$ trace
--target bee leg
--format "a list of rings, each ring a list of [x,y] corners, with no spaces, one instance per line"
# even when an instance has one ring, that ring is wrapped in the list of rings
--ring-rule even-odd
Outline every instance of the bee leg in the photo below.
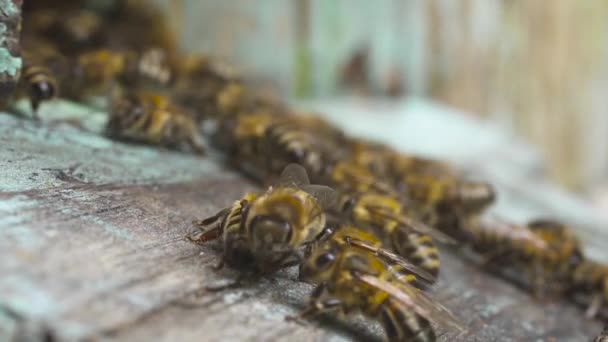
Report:
[[[217,226],[212,229],[207,230],[194,234],[187,235],[186,238],[189,241],[199,245],[202,245],[209,241],[214,240],[220,237],[222,233],[221,227]]]
[[[587,309],[585,313],[586,318],[591,319],[597,316],[601,308],[603,303],[603,299],[601,295],[597,295],[593,296],[588,308]]]
[[[230,210],[230,208],[226,208],[221,210],[212,216],[204,219],[202,220],[194,220],[192,221],[193,225],[197,226],[202,229],[204,227],[210,226],[214,224],[218,224],[221,220],[222,217],[226,215]]]
[[[220,237],[222,233],[222,229],[220,224],[222,219],[231,209],[227,208],[219,211],[219,212],[212,216],[202,220],[193,220],[192,224],[197,227],[203,231],[196,234],[191,234],[186,237],[191,242],[201,245],[209,241],[214,240]]]
[[[339,300],[334,298],[330,298],[325,300],[321,300],[321,297],[325,291],[325,284],[320,284],[315,288],[311,294],[310,299],[310,303],[307,308],[303,310],[298,314],[294,316],[287,316],[285,319],[288,321],[293,321],[300,322],[305,319],[311,318],[319,314],[323,313],[337,310],[341,308],[344,304]]]
[[[287,321],[291,321],[300,322],[306,319],[312,318],[320,314],[336,311],[343,307],[343,303],[338,299],[332,298],[324,301],[316,301],[312,303],[305,309],[295,316],[288,316],[285,318]]]
[[[32,99],[31,102],[32,117],[35,121],[39,121],[40,119],[39,113],[38,111],[41,101],[37,99]]]

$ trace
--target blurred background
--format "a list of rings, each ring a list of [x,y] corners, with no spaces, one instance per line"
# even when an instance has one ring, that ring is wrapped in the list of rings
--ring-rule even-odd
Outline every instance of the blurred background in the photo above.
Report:
[[[219,1],[157,0],[168,9],[184,47],[196,51],[214,54],[232,61],[286,95],[299,100],[314,100],[350,96],[390,102],[413,98],[430,100],[458,109],[461,114],[490,121],[536,146],[545,162],[548,176],[573,191],[580,192],[600,206],[608,206],[608,34],[608,2],[558,0],[549,2],[516,0],[333,0],[260,1],[230,0]]]

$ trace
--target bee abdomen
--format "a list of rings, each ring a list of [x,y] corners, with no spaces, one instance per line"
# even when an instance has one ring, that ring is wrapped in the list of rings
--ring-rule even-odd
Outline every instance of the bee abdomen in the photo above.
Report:
[[[320,154],[314,149],[307,137],[306,133],[288,125],[276,124],[268,128],[267,134],[270,140],[270,145],[276,148],[290,159],[284,162],[295,162],[303,165],[306,169],[314,174],[318,174],[320,172],[321,160]]]
[[[409,233],[406,240],[401,241],[401,246],[396,246],[396,250],[400,251],[400,254],[407,259],[412,260],[415,264],[436,277],[438,276],[440,268],[440,259],[438,250],[433,241],[431,236],[425,234],[413,233]],[[399,241],[401,239],[395,239],[395,241]]]
[[[32,108],[35,112],[37,110],[41,102],[53,99],[57,94],[57,82],[49,69],[40,65],[26,65],[23,69],[22,78],[27,88],[27,92],[32,104]]]
[[[389,299],[382,306],[380,316],[381,323],[384,328],[389,341],[410,341],[423,342],[436,341],[436,336],[434,331],[428,320],[417,314],[403,305],[393,300]]]

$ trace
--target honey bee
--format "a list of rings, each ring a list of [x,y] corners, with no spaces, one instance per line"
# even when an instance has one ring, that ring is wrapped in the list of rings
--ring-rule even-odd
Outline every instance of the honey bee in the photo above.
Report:
[[[317,138],[315,134],[306,130],[300,129],[296,121],[282,120],[278,120],[270,125],[266,130],[264,140],[265,149],[272,157],[267,159],[268,170],[277,170],[289,163],[296,163],[301,165],[311,174],[316,178],[323,173],[324,168],[327,164],[327,147],[322,140]]]
[[[308,253],[300,267],[300,278],[318,284],[311,296],[309,305],[294,319],[310,318],[325,312],[337,312],[342,316],[348,313],[360,312],[372,319],[378,320],[383,326],[389,341],[436,341],[436,335],[430,323],[432,321],[453,329],[462,330],[461,326],[451,313],[411,284],[417,279],[413,273],[403,277],[403,270],[390,265],[373,252],[355,248],[341,239],[339,235],[335,235],[327,240],[317,243]],[[345,230],[344,234],[354,234]]]
[[[395,193],[391,185],[382,181],[373,173],[367,168],[349,160],[342,160],[337,162],[331,167],[326,169],[327,177],[326,175],[327,182],[345,191],[360,192],[370,192],[370,191],[387,194],[393,194]]]
[[[265,181],[271,178],[275,175],[266,169],[268,155],[265,149],[264,142],[264,137],[267,129],[271,124],[277,120],[276,116],[269,113],[259,113],[250,115],[240,116],[228,119],[220,120],[216,132],[212,136],[212,144],[226,154],[231,165],[259,181]]]
[[[42,65],[30,64],[26,63],[22,69],[21,73],[21,77],[18,84],[17,92],[21,94],[20,96],[27,96],[30,100],[32,112],[34,113],[35,119],[39,119],[38,114],[38,110],[41,103],[52,100],[57,96],[59,89],[58,83],[50,69]]]
[[[409,204],[419,215],[421,221],[440,230],[446,234],[458,240],[465,239],[462,227],[466,220],[481,214],[485,209],[495,201],[496,195],[494,188],[491,184],[484,182],[467,181],[454,178],[437,177],[429,173],[423,174],[411,173],[404,178],[400,184],[400,189],[407,199]]]
[[[436,160],[415,156],[396,153],[389,154],[388,160],[390,172],[398,178],[398,179],[406,175],[414,173],[417,174],[428,174],[435,177],[448,178],[456,178],[457,175],[454,169],[446,163]]]
[[[128,54],[105,49],[98,49],[85,52],[75,57],[73,69],[70,72],[73,80],[64,86],[66,96],[76,100],[80,100],[92,95],[98,95],[109,94],[120,78],[126,71],[130,59]]]
[[[300,129],[285,115],[263,111],[259,113],[238,116],[228,120],[221,120],[219,129],[214,139],[217,146],[226,151],[237,167],[261,181],[267,181],[277,174],[287,165],[291,163],[300,164],[316,179],[325,165],[323,148],[313,135],[306,131]]]
[[[583,258],[579,241],[570,227],[554,221],[546,220],[537,220],[530,222],[526,225],[515,225],[497,219],[491,220],[477,220],[466,225],[470,238],[470,246],[477,252],[484,256],[486,265],[498,267],[501,274],[509,276],[509,271],[514,271],[513,280],[523,286],[531,288],[537,296],[542,296],[548,291],[562,292],[567,290],[567,282],[575,270],[580,269],[579,264]]]
[[[381,239],[385,248],[390,250],[404,258],[411,261],[429,274],[435,279],[438,275],[440,266],[439,253],[432,237],[444,242],[452,242],[452,239],[409,216],[404,210],[401,201],[397,198],[389,195],[370,192],[363,193],[353,193],[341,197],[339,208],[342,214],[351,222],[358,226],[368,229]]]
[[[114,100],[112,107],[110,119],[107,125],[106,132],[110,137],[139,142],[171,148],[190,150],[198,154],[204,154],[205,151],[200,129],[197,123],[186,110],[174,105],[165,97],[155,93],[139,92],[127,94]]]
[[[128,0],[124,1],[114,1],[112,6],[108,8],[105,14],[105,19],[104,26],[106,31],[107,41],[106,45],[113,48],[134,50],[140,52],[150,48],[159,48],[173,55],[178,53],[178,49],[177,36],[170,26],[170,24],[162,9],[149,1],[139,0]]]
[[[284,169],[276,186],[272,186],[264,193],[258,196],[248,195],[241,200],[234,203],[232,207],[223,210],[211,218],[201,221],[198,225],[203,232],[200,237],[191,239],[197,243],[202,243],[222,235],[224,251],[221,264],[225,263],[237,269],[253,271],[259,274],[268,274],[300,260],[302,248],[316,239],[325,229],[326,220],[324,209],[334,204],[335,194],[331,188],[319,185],[310,185],[305,169],[295,164],[290,164]]]
[[[408,258],[408,256],[394,253],[390,248],[385,248],[387,245],[386,241],[382,241],[377,235],[362,227],[350,224],[338,223],[338,228],[334,231],[329,227],[324,233],[337,243],[342,243],[354,248],[358,248],[364,251],[370,252],[377,256],[391,266],[392,271],[394,271],[398,278],[405,278],[408,282],[421,287],[429,286],[437,280],[437,274],[430,272],[423,266],[418,266],[420,264],[416,258]],[[329,237],[321,236],[319,242]]]
[[[33,8],[29,6],[24,7],[23,14],[24,23],[23,32],[23,37],[27,39],[34,37],[42,37],[53,41],[54,45],[60,49],[62,53],[72,55],[102,44],[103,32],[103,18],[96,13],[87,9],[83,9],[83,5],[74,4],[62,9],[56,7],[44,8]]]
[[[576,300],[582,301],[583,303],[588,305],[586,316],[590,318],[597,316],[608,303],[608,266],[591,260],[582,260],[577,266],[572,274],[571,285],[571,291]]]
[[[22,46],[23,66],[21,70],[21,74],[16,91],[16,98],[28,98],[30,102],[32,111],[36,119],[38,118],[38,109],[43,102],[52,100],[58,96],[62,83],[60,77],[62,75],[67,63],[65,57],[56,50],[48,41],[40,39],[31,39],[22,41]]]
[[[175,75],[172,90],[179,102],[189,107],[196,108],[203,118],[219,118],[230,117],[250,109],[251,90],[246,88],[238,73],[228,64],[204,55],[186,55],[178,55],[173,63]]]
[[[390,162],[392,157],[398,153],[387,146],[377,142],[358,139],[352,139],[349,145],[352,154],[351,158],[354,163],[369,170],[371,172],[379,179],[388,179]]]
[[[103,27],[104,23],[103,18],[96,13],[92,11],[84,9],[75,9],[64,11],[52,11],[46,13],[53,13],[53,23],[42,33],[47,37],[53,40],[63,53],[74,56],[87,50],[96,48],[103,45],[105,38]]]

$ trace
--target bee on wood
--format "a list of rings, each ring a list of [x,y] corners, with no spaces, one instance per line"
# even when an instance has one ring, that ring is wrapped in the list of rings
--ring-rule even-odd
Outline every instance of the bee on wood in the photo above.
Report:
[[[93,11],[82,9],[83,5],[75,5],[70,8],[59,9],[55,8],[36,9],[28,8],[24,8],[23,15],[24,22],[23,33],[23,38],[28,39],[34,37],[44,38],[52,41],[64,54],[73,55],[83,51],[103,44],[103,18]]]
[[[125,74],[130,58],[129,54],[106,49],[97,49],[82,53],[74,58],[74,64],[70,72],[72,80],[65,85],[64,89],[67,97],[78,100],[81,100],[93,95],[109,95],[113,87],[117,85],[120,78]]]
[[[421,174],[411,173],[404,178],[400,184],[400,189],[406,198],[413,211],[417,212],[421,221],[458,240],[465,239],[463,228],[467,220],[479,215],[489,206],[495,202],[496,196],[495,190],[489,183],[460,180],[455,178],[449,178],[437,177],[430,174]]]
[[[452,239],[420,222],[405,211],[401,201],[397,198],[389,195],[370,192],[363,193],[352,193],[342,196],[339,207],[342,216],[356,225],[367,229],[372,232],[382,241],[385,248],[394,252],[404,258],[411,261],[429,274],[435,279],[439,273],[440,265],[439,252],[434,241],[434,237],[445,242],[452,242]]]
[[[50,39],[56,44],[64,54],[71,56],[75,56],[88,50],[103,46],[105,42],[104,19],[96,13],[90,10],[80,9],[75,9],[67,11],[47,11],[41,15],[50,14],[53,19],[52,24],[47,27],[41,34]]]
[[[104,14],[105,20],[105,34],[107,38],[106,46],[118,49],[127,49],[139,52],[144,51],[150,48],[159,48],[166,52],[172,56],[178,54],[178,47],[177,36],[173,30],[163,10],[159,7],[146,0],[128,0],[124,1],[114,1],[112,6],[108,7]]]
[[[261,181],[267,181],[280,172],[287,165],[293,163],[299,164],[304,167],[306,171],[317,179],[325,164],[323,143],[312,134],[299,128],[291,118],[280,114],[263,111],[259,113],[238,116],[232,119],[221,120],[218,132],[214,137],[214,142],[229,155],[234,165]]]
[[[394,250],[385,246],[392,247],[383,237],[373,233],[367,228],[351,224],[346,224],[339,222],[335,230],[329,227],[325,230],[316,243],[331,238],[334,242],[343,244],[372,253],[391,266],[392,269],[399,278],[407,279],[407,282],[418,287],[426,287],[437,281],[437,274],[429,271],[424,265],[420,266],[419,260],[415,258],[409,258],[409,255],[403,255],[393,252]]]
[[[441,178],[456,178],[458,177],[455,170],[448,164],[440,161],[416,156],[400,154],[401,153],[392,153],[388,158],[389,169],[396,179],[399,179],[409,174],[426,174]]]
[[[472,249],[482,255],[485,265],[497,268],[500,273],[507,276],[525,287],[531,288],[537,296],[541,297],[547,293],[557,293],[567,291],[568,281],[575,270],[584,271],[578,266],[583,258],[579,241],[570,227],[554,221],[546,220],[537,220],[530,222],[526,225],[517,225],[498,220],[477,220],[466,225],[470,238],[470,245]]]
[[[115,138],[165,147],[192,151],[197,154],[204,154],[204,146],[199,125],[186,110],[172,104],[169,99],[160,94],[145,92],[137,92],[118,97],[113,103],[109,121],[106,130],[108,136]]]
[[[21,73],[21,77],[19,81],[17,90],[18,94],[18,97],[24,96],[30,98],[31,108],[35,118],[38,119],[38,110],[41,103],[55,99],[59,91],[59,86],[57,81],[50,69],[43,65],[31,64],[26,62],[23,67]]]
[[[240,116],[219,121],[217,130],[212,136],[212,142],[214,146],[221,150],[227,155],[229,163],[234,167],[260,181],[266,181],[276,175],[267,170],[267,158],[270,158],[266,150],[264,143],[265,135],[268,128],[274,121],[279,120],[276,116],[269,113],[258,113],[256,114]]]
[[[267,170],[275,172],[290,163],[296,163],[301,165],[312,175],[316,178],[321,174],[325,165],[323,142],[310,132],[302,129],[298,126],[297,121],[283,120],[277,120],[268,126],[265,132],[263,144],[266,152],[269,157],[266,160]]]
[[[300,267],[300,278],[318,284],[311,296],[309,305],[294,319],[310,318],[322,313],[337,312],[342,316],[355,312],[359,312],[372,319],[378,320],[384,327],[388,340],[393,341],[436,341],[436,335],[430,323],[432,321],[453,329],[462,330],[461,326],[451,313],[437,302],[432,300],[411,284],[417,279],[416,275],[383,260],[379,254],[359,248],[355,248],[344,240],[344,235],[349,236],[354,235],[358,238],[367,239],[358,232],[354,233],[346,227],[344,232],[340,234],[340,229],[330,238],[313,245]]]
[[[259,274],[267,274],[300,261],[302,248],[313,241],[324,231],[326,222],[325,209],[334,204],[335,192],[329,187],[318,185],[311,185],[304,169],[297,164],[290,164],[284,169],[276,186],[272,186],[264,193],[258,196],[248,195],[228,208],[209,218],[196,223],[203,233],[198,237],[190,239],[197,243],[202,243],[222,236],[224,252],[220,265],[225,263],[234,268],[253,271]]]
[[[251,90],[245,86],[239,74],[228,64],[204,55],[179,55],[173,63],[174,67],[175,79],[172,89],[179,102],[185,105],[196,109],[203,118],[220,118],[231,117],[251,109]]]
[[[16,99],[23,98],[28,98],[30,102],[32,111],[35,117],[38,118],[38,109],[43,102],[53,100],[59,95],[62,83],[61,78],[68,64],[65,56],[59,53],[52,44],[45,40],[41,39],[30,39],[23,42],[22,46],[23,66],[21,70],[21,75],[17,87],[15,95]]]
[[[358,139],[354,139],[350,143],[349,147],[352,155],[351,158],[354,163],[369,170],[372,173],[378,178],[387,179],[389,168],[388,170],[390,158],[397,152],[382,144],[375,142]]]
[[[384,182],[366,167],[360,165],[350,160],[342,160],[337,162],[331,167],[326,169],[325,173],[329,174],[326,176],[327,182],[344,191],[359,192],[374,192],[388,194],[395,194],[394,188],[391,184]]]
[[[570,291],[575,298],[574,299],[587,305],[586,317],[592,318],[601,313],[607,314],[601,310],[608,306],[608,266],[591,260],[582,260],[576,267],[572,275]]]
[[[494,188],[489,183],[483,182],[468,181],[450,178],[450,179],[436,177],[426,174],[420,174],[412,173],[403,180],[404,191],[410,199],[416,202],[426,204],[431,207],[441,205],[448,205],[465,215],[479,213],[493,203],[497,197]]]

